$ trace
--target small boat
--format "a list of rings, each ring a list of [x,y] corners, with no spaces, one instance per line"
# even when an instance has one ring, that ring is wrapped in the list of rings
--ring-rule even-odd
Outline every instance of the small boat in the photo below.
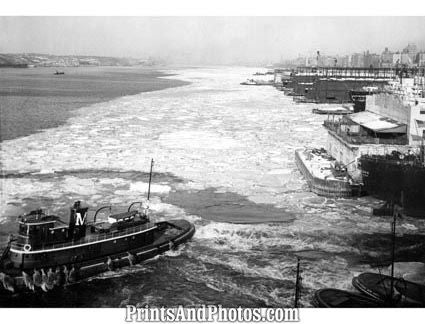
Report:
[[[246,81],[239,83],[242,85],[260,85],[253,79],[247,79]]]
[[[64,71],[60,71],[56,70],[54,74],[55,75],[63,75],[66,73]]]
[[[353,278],[352,283],[354,287],[362,293],[369,297],[382,302],[389,306],[400,307],[400,306],[407,307],[425,307],[425,287],[405,280],[401,278],[397,278],[377,273],[363,273],[358,276]],[[393,293],[391,293],[391,282],[393,282]]]
[[[274,84],[273,80],[266,81],[262,80],[247,79],[246,81],[239,83],[242,85],[246,85],[261,86],[272,85]]]
[[[84,207],[81,202],[77,200],[70,209],[69,223],[65,223],[59,216],[49,214],[41,209],[35,210],[18,218],[18,234],[11,237],[7,246],[0,257],[0,296],[22,292],[38,291],[42,290],[46,292],[52,289],[74,283],[103,272],[125,266],[130,266],[172,249],[188,240],[194,235],[195,229],[194,225],[186,220],[180,219],[152,223],[147,213],[148,209],[140,202],[134,202],[124,211],[117,213],[112,213],[112,206],[101,207],[95,212],[92,220],[88,222],[88,207]],[[151,166],[148,194],[149,199],[152,170]],[[100,215],[109,217],[99,220]]]
[[[337,108],[314,108],[312,111],[312,113],[316,114],[329,115],[346,115],[351,114],[354,112],[349,109],[343,107],[339,107]]]
[[[312,301],[313,306],[321,308],[372,308],[383,307],[383,303],[377,300],[360,294],[342,290],[338,289],[328,288],[317,290],[314,294]]]

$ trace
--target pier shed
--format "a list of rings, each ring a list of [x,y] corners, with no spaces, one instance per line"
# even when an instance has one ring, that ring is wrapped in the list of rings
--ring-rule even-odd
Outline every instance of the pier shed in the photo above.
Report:
[[[347,166],[347,170],[354,179],[361,180],[361,173],[358,167],[358,160],[361,155],[385,155],[395,151],[405,154],[412,153],[419,153],[419,145],[425,132],[425,100],[417,97],[410,97],[396,93],[385,92],[367,96],[366,111],[344,116],[337,120],[326,120],[323,126],[328,129],[327,151],[337,160]]]

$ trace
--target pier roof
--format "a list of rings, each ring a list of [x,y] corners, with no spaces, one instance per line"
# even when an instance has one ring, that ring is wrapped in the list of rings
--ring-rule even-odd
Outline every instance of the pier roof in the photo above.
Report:
[[[375,132],[380,133],[407,133],[407,125],[399,122],[395,120],[373,113],[369,111],[364,111],[346,116],[354,122],[358,124],[363,127],[367,128]]]

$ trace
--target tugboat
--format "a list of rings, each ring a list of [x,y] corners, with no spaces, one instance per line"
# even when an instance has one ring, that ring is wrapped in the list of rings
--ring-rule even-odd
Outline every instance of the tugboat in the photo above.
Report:
[[[15,293],[39,290],[47,291],[59,286],[64,286],[115,268],[131,265],[153,257],[189,240],[194,235],[195,229],[194,225],[184,219],[151,223],[147,213],[147,209],[143,207],[141,202],[133,202],[126,211],[114,214],[110,213],[106,221],[99,221],[96,216],[103,214],[105,210],[111,211],[111,206],[101,207],[95,213],[92,221],[88,223],[88,209],[78,201],[73,204],[70,210],[69,224],[64,223],[58,216],[51,215],[40,209],[32,211],[18,218],[19,228],[17,235],[12,235],[7,246],[0,257],[0,295],[10,295]],[[149,180],[148,201],[150,192],[150,182]]]

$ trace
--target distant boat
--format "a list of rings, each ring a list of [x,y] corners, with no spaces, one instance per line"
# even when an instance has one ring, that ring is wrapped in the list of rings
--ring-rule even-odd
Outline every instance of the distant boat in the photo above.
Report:
[[[54,74],[55,75],[63,75],[66,73],[64,71],[60,71],[56,70]]]
[[[248,79],[244,82],[239,83],[242,85],[249,85],[260,86],[269,85],[273,85],[273,80],[266,81],[260,80]]]
[[[353,113],[353,111],[342,106],[340,107],[336,107],[318,108],[314,108],[311,113],[318,114],[337,115],[345,115]]]
[[[256,81],[252,79],[247,79],[247,81],[239,83],[242,85],[258,85]]]

